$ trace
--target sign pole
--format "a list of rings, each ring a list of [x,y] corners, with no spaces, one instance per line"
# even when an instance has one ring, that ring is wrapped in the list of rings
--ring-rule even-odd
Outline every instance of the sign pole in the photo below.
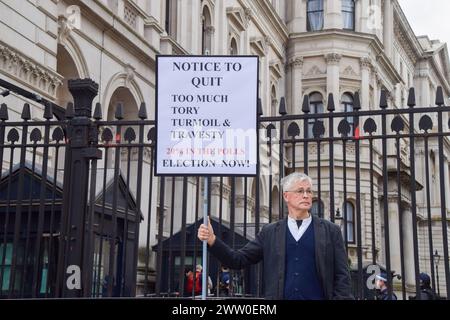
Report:
[[[241,106],[257,106],[258,84],[258,56],[184,56],[158,55],[156,59],[157,72],[156,87],[156,133],[155,137],[156,145],[155,174],[159,176],[170,175],[180,175],[205,176],[204,181],[204,208],[203,223],[208,226],[209,207],[208,192],[209,176],[254,176],[257,172],[257,111],[251,107],[245,108]],[[207,241],[202,242],[202,300],[206,300],[208,287],[207,252]]]
[[[207,292],[207,287],[208,283],[207,276],[207,241],[205,240],[206,241],[203,241],[202,255],[203,253],[202,260],[203,267],[202,272],[202,300],[206,300]],[[207,227],[208,225],[208,198],[207,200],[208,192],[208,179],[209,178],[205,177],[204,182],[204,197],[203,218],[203,222]]]

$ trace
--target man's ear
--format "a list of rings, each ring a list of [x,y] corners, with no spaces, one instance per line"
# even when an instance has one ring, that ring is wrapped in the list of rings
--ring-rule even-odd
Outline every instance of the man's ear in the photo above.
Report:
[[[287,192],[283,192],[283,198],[286,202],[287,198],[286,200],[287,194]]]

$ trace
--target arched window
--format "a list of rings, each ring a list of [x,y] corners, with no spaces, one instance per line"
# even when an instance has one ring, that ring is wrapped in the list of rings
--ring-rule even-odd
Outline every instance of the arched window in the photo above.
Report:
[[[271,95],[271,115],[276,117],[278,109],[277,111],[278,101],[275,86],[272,86]]]
[[[323,98],[321,94],[317,92],[314,92],[309,95],[310,107],[310,114],[319,114],[324,112],[323,102]],[[312,119],[308,120],[308,136],[309,138],[313,137],[313,126],[316,120],[317,119]]]
[[[355,30],[355,4],[354,0],[342,0],[342,9],[343,25],[343,29],[351,30]]]
[[[353,112],[354,108],[353,96],[349,93],[345,93],[342,97],[341,105],[344,112]],[[346,117],[346,119],[349,124],[351,128],[349,135],[349,136],[353,136],[354,132],[354,117],[352,116],[348,116],[350,117]]]
[[[237,43],[235,38],[232,38],[230,44],[229,51],[229,55],[238,55],[238,48]]]
[[[350,201],[346,201],[344,204],[343,211],[342,215],[346,224],[347,236],[347,242],[350,243],[355,243],[355,223],[354,210],[355,212],[354,206]]]
[[[317,217],[323,218],[324,216],[324,205],[322,201],[320,201],[320,206],[319,204],[319,200],[313,200],[311,210],[311,214],[314,215],[319,216]]]
[[[321,30],[323,29],[324,21],[324,9],[323,0],[308,0],[307,5],[307,30],[310,31],[314,31]]]
[[[202,54],[211,54],[212,40],[213,29],[211,15],[209,10],[207,6],[204,6],[202,14]]]

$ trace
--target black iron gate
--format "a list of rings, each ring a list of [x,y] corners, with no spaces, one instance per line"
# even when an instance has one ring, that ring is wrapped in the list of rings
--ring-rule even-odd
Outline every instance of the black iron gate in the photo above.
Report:
[[[45,297],[165,296],[169,297],[194,296],[194,292],[186,292],[185,279],[187,271],[201,264],[201,244],[196,237],[196,230],[201,222],[203,177],[153,177],[155,122],[147,119],[146,105],[141,104],[137,119],[125,119],[124,105],[117,105],[114,119],[103,121],[101,106],[97,103],[92,114],[91,106],[98,86],[89,79],[69,81],[69,87],[75,103],[67,105],[65,119],[54,120],[50,104],[46,105],[42,121],[32,121],[29,105],[25,104],[20,119],[9,119],[8,107],[2,103],[0,110],[0,176],[0,295],[6,298]],[[382,92],[378,110],[361,110],[358,94],[354,95],[353,112],[336,111],[330,94],[326,113],[312,113],[306,96],[300,114],[287,114],[284,99],[280,102],[279,116],[265,117],[259,104],[260,158],[257,177],[208,177],[208,206],[216,233],[232,246],[239,248],[254,237],[264,224],[283,218],[286,214],[280,190],[280,179],[292,171],[303,171],[313,177],[315,190],[313,212],[341,225],[348,255],[355,296],[360,299],[373,299],[373,275],[376,270],[386,271],[393,290],[404,300],[419,291],[419,273],[424,272],[431,274],[432,288],[444,298],[450,288],[448,237],[450,166],[450,134],[449,107],[444,105],[442,90],[437,90],[436,107],[415,107],[414,90],[411,88],[407,107],[399,109],[388,108],[386,92]],[[261,266],[257,265],[245,270],[230,271],[230,285],[224,287],[220,280],[225,271],[214,257],[210,256],[208,275],[211,279],[211,296],[258,297],[262,295]]]

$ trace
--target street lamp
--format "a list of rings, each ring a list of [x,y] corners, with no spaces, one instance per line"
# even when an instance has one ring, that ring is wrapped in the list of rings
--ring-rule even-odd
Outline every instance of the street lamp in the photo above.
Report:
[[[435,250],[435,253],[433,255],[433,261],[435,265],[436,271],[436,283],[437,293],[438,297],[440,296],[439,283],[439,279],[438,266],[440,259],[441,256],[439,254],[437,250]]]

